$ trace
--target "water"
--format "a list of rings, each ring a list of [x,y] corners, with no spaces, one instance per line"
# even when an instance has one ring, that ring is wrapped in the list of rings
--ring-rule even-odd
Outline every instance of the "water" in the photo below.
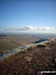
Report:
[[[41,39],[39,40],[31,43],[35,44],[46,41],[47,40],[49,39]]]
[[[4,56],[3,55],[3,53],[0,53],[0,57]]]
[[[46,41],[48,39],[42,39],[40,40],[39,40],[33,43],[38,43]]]

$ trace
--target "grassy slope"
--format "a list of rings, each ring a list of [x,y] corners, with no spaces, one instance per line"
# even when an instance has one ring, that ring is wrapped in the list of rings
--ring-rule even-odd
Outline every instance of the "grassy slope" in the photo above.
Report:
[[[20,46],[16,44],[5,38],[0,38],[0,53],[2,53],[12,49],[17,47]]]

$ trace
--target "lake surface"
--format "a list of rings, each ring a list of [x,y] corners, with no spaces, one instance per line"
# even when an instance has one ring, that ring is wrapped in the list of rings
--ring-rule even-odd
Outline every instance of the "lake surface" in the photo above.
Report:
[[[46,41],[47,40],[49,39],[41,39],[32,43],[34,44]]]
[[[3,53],[0,53],[0,57],[4,56],[3,55]]]

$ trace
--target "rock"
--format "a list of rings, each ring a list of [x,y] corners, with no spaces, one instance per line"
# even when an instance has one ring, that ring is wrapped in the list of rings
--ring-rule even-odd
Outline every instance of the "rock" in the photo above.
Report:
[[[37,63],[39,63],[39,60],[37,60]]]
[[[36,47],[41,48],[45,48],[46,46],[42,44],[40,44]]]
[[[54,60],[56,64],[56,57]]]
[[[51,50],[51,48],[47,47],[44,49]]]
[[[32,58],[31,56],[27,56],[23,58],[29,62],[33,59]]]
[[[52,63],[56,63],[56,58],[53,58],[52,61]]]

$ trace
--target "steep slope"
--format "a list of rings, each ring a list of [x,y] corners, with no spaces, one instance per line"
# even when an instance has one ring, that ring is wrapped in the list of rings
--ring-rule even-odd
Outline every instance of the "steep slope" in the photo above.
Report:
[[[49,70],[53,71],[51,70],[56,71],[56,39],[52,39],[50,40],[48,41],[50,42],[47,42],[40,44],[35,47],[33,47],[27,48],[29,49],[25,52],[22,52],[18,53],[13,56],[12,56],[7,59],[4,60],[6,61],[1,62],[0,65],[0,74],[3,75],[40,75],[40,73],[43,69],[43,71],[46,70],[44,71],[48,70],[51,71]]]

